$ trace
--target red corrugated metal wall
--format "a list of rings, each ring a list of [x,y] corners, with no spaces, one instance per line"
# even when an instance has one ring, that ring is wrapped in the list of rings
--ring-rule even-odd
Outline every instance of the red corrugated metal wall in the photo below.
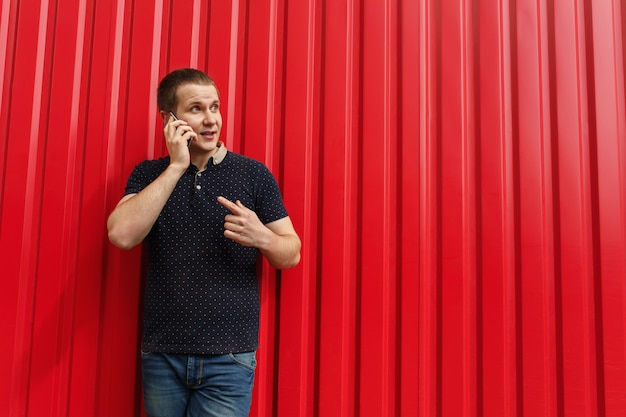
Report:
[[[135,163],[165,153],[155,102],[157,80],[174,67],[193,66],[208,70],[219,84],[225,109],[225,139],[230,148],[265,162],[279,179],[290,214],[303,240],[302,261],[298,268],[277,274],[264,263],[262,278],[262,331],[252,416],[591,416],[623,416],[626,411],[626,3],[618,0],[302,0],[109,0],[3,0],[0,12],[0,133],[0,249],[2,281],[0,295],[0,414],[11,416],[138,416],[142,414],[137,354],[141,292],[142,251],[122,252],[107,243],[105,223]]]

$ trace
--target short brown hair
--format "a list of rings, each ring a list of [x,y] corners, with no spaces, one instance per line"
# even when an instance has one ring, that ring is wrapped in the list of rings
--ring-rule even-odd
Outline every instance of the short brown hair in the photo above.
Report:
[[[212,78],[208,76],[205,72],[192,68],[182,68],[173,71],[166,75],[161,81],[158,87],[157,94],[157,103],[159,110],[168,111],[174,110],[177,104],[177,98],[176,94],[179,87],[186,84],[213,85],[217,89],[216,85]]]

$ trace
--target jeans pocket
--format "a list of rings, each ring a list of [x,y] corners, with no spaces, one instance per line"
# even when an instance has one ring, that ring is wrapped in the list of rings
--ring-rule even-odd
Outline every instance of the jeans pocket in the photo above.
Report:
[[[228,355],[231,360],[235,363],[248,369],[254,371],[256,368],[256,351],[250,351],[252,352],[234,353],[229,353]]]

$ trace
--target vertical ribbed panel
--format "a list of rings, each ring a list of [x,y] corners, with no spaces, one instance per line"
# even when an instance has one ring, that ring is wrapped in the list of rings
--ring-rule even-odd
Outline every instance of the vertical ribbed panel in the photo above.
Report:
[[[2,272],[0,333],[0,414],[10,416],[142,416],[138,356],[143,266],[141,248],[124,253],[107,243],[105,220],[121,196],[129,173],[139,161],[166,153],[155,101],[157,81],[173,67],[196,66],[214,75],[224,102],[224,138],[229,148],[265,162],[279,179],[290,215],[304,242],[299,267],[278,273],[263,263],[260,281],[262,312],[259,356],[252,416],[416,416],[423,417],[622,416],[626,405],[626,8],[620,1],[453,0],[303,0],[179,0],[3,0],[0,12],[0,133],[0,261]]]

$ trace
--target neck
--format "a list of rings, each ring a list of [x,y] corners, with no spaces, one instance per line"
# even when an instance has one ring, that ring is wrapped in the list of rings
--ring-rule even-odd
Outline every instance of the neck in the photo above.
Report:
[[[210,158],[216,154],[219,148],[216,148],[210,152],[204,152],[200,154],[191,154],[191,163],[196,166],[200,171],[204,170],[207,166]]]

